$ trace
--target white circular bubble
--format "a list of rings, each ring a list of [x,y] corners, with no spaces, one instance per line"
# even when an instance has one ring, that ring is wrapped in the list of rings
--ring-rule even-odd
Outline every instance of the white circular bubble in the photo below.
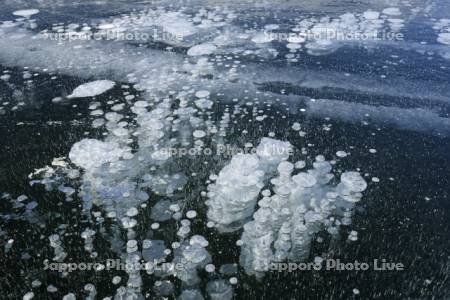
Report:
[[[349,189],[354,192],[360,192],[364,191],[367,187],[367,183],[366,182],[360,174],[361,173],[357,172],[349,171],[351,172],[346,172],[341,175],[341,182]]]
[[[209,97],[210,93],[211,92],[204,90],[200,90],[202,91],[197,91],[195,94],[196,97],[199,98],[204,98]]]
[[[202,130],[196,130],[193,132],[193,136],[196,138],[202,138],[206,136],[206,132]]]
[[[13,15],[22,17],[29,18],[31,16],[39,13],[39,10],[37,9],[27,9],[23,10],[18,10],[13,12]]]
[[[336,154],[337,157],[343,158],[347,156],[348,154],[344,151],[337,151]]]
[[[296,183],[301,187],[305,187],[306,188],[314,186],[317,182],[316,178],[310,174],[306,173],[300,173],[292,177],[292,180]]]
[[[192,219],[196,217],[197,216],[197,212],[195,210],[191,210],[187,212],[186,215],[187,218]]]
[[[211,273],[215,271],[215,266],[212,264],[208,264],[205,266],[205,270],[209,273]]]

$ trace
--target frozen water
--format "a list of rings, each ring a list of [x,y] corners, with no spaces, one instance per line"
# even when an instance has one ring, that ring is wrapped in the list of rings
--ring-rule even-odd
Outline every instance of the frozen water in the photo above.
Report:
[[[298,262],[306,259],[315,241],[324,242],[315,235],[328,232],[332,244],[340,233],[340,227],[351,225],[354,209],[368,187],[380,182],[377,173],[361,175],[364,168],[348,171],[342,166],[354,166],[358,151],[348,144],[319,153],[318,136],[324,140],[340,121],[373,126],[374,135],[381,125],[394,125],[399,128],[443,136],[450,134],[448,115],[448,87],[444,61],[434,80],[424,79],[414,73],[397,75],[393,70],[420,57],[433,63],[449,57],[449,21],[432,19],[436,45],[407,40],[401,43],[375,40],[341,40],[322,36],[327,32],[361,35],[384,31],[403,32],[420,9],[405,2],[365,4],[338,11],[320,1],[310,4],[303,0],[302,4],[327,8],[319,14],[295,9],[278,14],[262,9],[240,9],[211,5],[182,7],[177,4],[158,7],[142,2],[134,10],[120,9],[98,17],[93,10],[73,23],[46,24],[29,18],[40,11],[36,9],[16,11],[12,14],[24,18],[0,23],[0,61],[4,67],[24,68],[16,77],[7,72],[1,75],[2,85],[13,90],[14,110],[33,103],[22,104],[40,84],[39,77],[54,81],[90,80],[67,94],[64,88],[55,92],[51,105],[69,109],[84,127],[66,157],[55,160],[52,165],[34,172],[47,189],[54,189],[72,203],[74,213],[80,207],[83,227],[74,234],[83,240],[81,246],[91,258],[96,258],[106,243],[123,262],[167,262],[172,266],[167,270],[152,269],[146,271],[126,270],[124,274],[109,281],[118,287],[115,299],[129,297],[144,299],[144,290],[165,297],[177,296],[181,299],[203,299],[202,290],[212,299],[232,299],[239,270],[237,265],[217,263],[217,244],[232,236],[241,235],[240,240],[229,243],[240,247],[240,263],[246,273],[262,278],[272,262]],[[50,244],[52,260],[64,261],[69,253],[71,231],[63,227],[42,236]],[[223,155],[201,152],[217,148],[224,143],[241,146],[245,153]],[[29,215],[43,206],[21,196],[16,199],[14,209],[25,209]],[[70,107],[63,99],[96,97],[83,115],[83,100]],[[332,68],[328,64],[347,55],[348,50],[355,62]],[[308,31],[315,36],[282,38],[267,34],[283,32],[293,34]],[[44,1],[38,1],[40,10],[51,18],[59,11],[59,3],[47,10]],[[97,293],[94,284],[86,284],[83,293],[93,300]],[[56,33],[73,35],[71,41],[53,40]],[[124,33],[141,34],[140,38],[121,40],[118,35]],[[84,33],[98,33],[99,39],[80,40]],[[353,230],[343,239],[358,241],[358,232]],[[4,100],[0,109],[2,115],[12,105]],[[384,59],[370,61],[366,58],[375,52]],[[17,77],[28,84],[23,89],[16,84]],[[5,249],[14,249],[14,239],[9,239]],[[187,149],[199,151],[200,155],[182,153]],[[154,286],[148,287],[148,275],[154,277]],[[173,264],[182,264],[179,271]],[[48,292],[57,293],[54,286]],[[368,186],[365,177],[372,179]]]

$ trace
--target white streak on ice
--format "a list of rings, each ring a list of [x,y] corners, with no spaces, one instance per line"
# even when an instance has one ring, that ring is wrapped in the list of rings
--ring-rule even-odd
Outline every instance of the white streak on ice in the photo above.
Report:
[[[433,134],[446,137],[450,136],[450,118],[441,117],[436,113],[432,111],[420,108],[410,109],[405,109],[394,107],[375,106],[324,99],[319,99],[313,102],[308,102],[308,107],[307,111],[310,116],[321,117],[329,117],[338,119],[349,122],[371,121],[378,123],[389,125],[394,125],[402,129]]]

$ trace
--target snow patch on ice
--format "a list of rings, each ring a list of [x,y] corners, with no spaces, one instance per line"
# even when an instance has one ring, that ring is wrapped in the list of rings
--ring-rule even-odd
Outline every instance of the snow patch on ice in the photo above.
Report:
[[[72,94],[71,94],[66,97],[71,98],[92,97],[97,96],[111,89],[115,86],[115,82],[108,80],[96,80],[98,81],[94,81],[83,84],[79,86],[73,90]]]

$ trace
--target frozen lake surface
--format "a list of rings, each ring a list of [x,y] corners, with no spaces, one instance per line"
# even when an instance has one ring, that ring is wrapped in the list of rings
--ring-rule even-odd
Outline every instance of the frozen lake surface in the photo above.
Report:
[[[450,297],[450,202],[450,4],[445,0],[337,1],[326,0],[282,1],[123,1],[3,0],[0,6],[0,262],[6,274],[0,277],[0,287],[5,299],[289,299],[445,299]],[[367,270],[355,266],[366,263]]]

